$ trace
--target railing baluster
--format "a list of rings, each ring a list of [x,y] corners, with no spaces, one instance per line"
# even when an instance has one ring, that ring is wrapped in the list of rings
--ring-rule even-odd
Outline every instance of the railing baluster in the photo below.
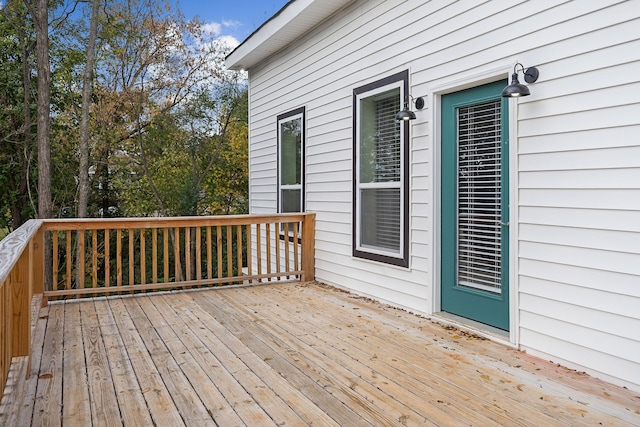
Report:
[[[298,231],[298,222],[294,222],[293,225],[293,246],[294,266],[294,270],[298,271],[299,269],[300,271],[299,256],[299,246],[298,242],[299,236]]]
[[[65,289],[69,290],[71,287],[72,272],[73,256],[71,249],[71,230],[67,230],[65,235],[66,239],[65,245],[66,251],[65,257],[66,263],[66,272]]]
[[[105,228],[104,233],[104,269],[105,273],[104,282],[105,287],[110,287],[110,230]]]
[[[152,283],[158,283],[158,256],[157,237],[157,233],[158,229],[153,227],[152,232]]]
[[[284,235],[284,239],[285,261],[285,270],[287,273],[291,271],[290,268],[290,264],[289,243],[290,235],[289,235],[291,223],[287,222],[286,225],[286,229]],[[291,277],[287,274],[286,278],[288,279]]]
[[[185,266],[186,280],[189,281],[191,280],[191,227],[185,227],[185,244],[184,242],[185,250]]]
[[[207,257],[207,278],[209,279],[213,278],[213,274],[212,272],[213,268],[212,261],[212,239],[211,226],[207,226],[206,229],[206,235]]]
[[[257,223],[259,224],[256,224],[256,251],[258,275],[262,275],[262,257],[261,234],[261,224]]]
[[[237,254],[237,277],[242,275],[243,264],[242,255],[243,250],[242,237],[242,226],[237,224],[236,229],[236,236],[237,246],[236,250]]]
[[[162,283],[168,283],[169,271],[169,229],[164,227],[163,249],[164,275]]]
[[[265,242],[266,246],[266,258],[267,270],[267,274],[271,274],[272,269],[271,268],[271,229],[271,224],[270,223],[266,223],[265,230],[266,228],[266,238]],[[267,277],[267,281],[271,281],[271,277]]]
[[[179,227],[174,227],[174,261],[175,259],[174,266],[174,281],[176,282],[180,281],[181,277],[181,272],[180,241],[180,231]]]
[[[233,275],[233,231],[231,226],[226,226],[227,242],[227,277],[232,277]]]
[[[116,235],[116,253],[117,275],[117,286],[122,286],[122,273],[123,275],[122,266],[122,229],[118,227]]]
[[[252,229],[251,224],[246,224],[246,249],[247,265],[248,275],[251,276],[253,275],[252,268],[253,261],[252,252],[252,235],[251,233]],[[252,278],[251,283],[254,282]]]
[[[128,232],[129,252],[128,256],[129,264],[129,280],[128,285],[135,285],[135,255],[134,248],[135,230],[129,227]]]
[[[275,249],[276,255],[275,253],[276,259],[276,273],[280,273],[281,271],[281,256],[280,251],[281,253],[280,246],[280,231],[281,223],[275,223],[274,231]],[[276,279],[281,280],[281,276]]]
[[[202,262],[201,233],[201,228],[196,226],[195,230],[196,230],[195,240],[196,258],[195,260],[196,264],[196,280],[202,280]]]
[[[140,267],[140,284],[142,285],[146,284],[146,229],[140,229],[140,263],[139,261]]]
[[[95,288],[99,285],[97,283],[98,263],[98,247],[97,230],[93,229],[92,232],[92,287]]]
[[[80,289],[85,289],[85,230],[78,230],[78,267],[77,265],[78,273],[78,277],[79,283],[76,284],[76,287]]]
[[[59,260],[58,245],[59,245],[58,238],[58,231],[51,231],[52,239],[52,283],[53,289],[57,289],[58,279]]]
[[[217,277],[222,279],[223,269],[222,271],[223,248],[223,243],[222,230],[221,226],[217,226],[216,229],[217,252]]]

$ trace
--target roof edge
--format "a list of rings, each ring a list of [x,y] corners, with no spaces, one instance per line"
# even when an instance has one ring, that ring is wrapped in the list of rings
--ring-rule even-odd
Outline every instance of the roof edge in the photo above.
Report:
[[[225,58],[227,68],[233,70],[249,70],[264,59],[282,49],[332,15],[353,0],[289,0],[279,11],[266,21],[252,33]]]

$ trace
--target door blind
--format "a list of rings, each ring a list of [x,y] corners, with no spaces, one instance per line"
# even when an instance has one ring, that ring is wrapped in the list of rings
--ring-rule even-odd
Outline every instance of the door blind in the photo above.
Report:
[[[497,293],[501,293],[501,110],[500,99],[479,104],[458,108],[458,240],[457,244],[458,254],[457,278],[458,285]]]

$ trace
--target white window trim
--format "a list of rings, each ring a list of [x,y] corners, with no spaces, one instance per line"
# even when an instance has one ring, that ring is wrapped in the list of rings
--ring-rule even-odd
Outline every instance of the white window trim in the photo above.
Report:
[[[305,212],[305,199],[304,195],[305,181],[305,166],[304,162],[305,154],[305,108],[302,107],[280,115],[277,118],[277,198],[277,212],[282,214],[283,210],[282,204],[283,204],[282,190],[300,190],[300,212]],[[301,166],[300,175],[300,184],[281,184],[282,176],[281,171],[282,165],[281,124],[287,122],[299,119],[301,122],[301,143],[300,162]]]

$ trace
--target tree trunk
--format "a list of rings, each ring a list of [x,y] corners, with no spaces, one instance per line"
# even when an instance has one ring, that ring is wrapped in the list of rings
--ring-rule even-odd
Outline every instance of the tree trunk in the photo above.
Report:
[[[15,202],[11,209],[12,213],[12,225],[14,230],[20,227],[27,219],[29,215],[25,215],[30,199],[29,176],[32,153],[32,126],[31,103],[32,92],[31,59],[32,50],[33,46],[29,39],[26,27],[26,13],[22,12],[15,17],[15,27],[20,39],[22,62],[23,99],[24,107],[23,140],[22,145],[16,145],[16,157],[19,163],[20,174],[19,181],[15,183],[12,187],[18,190]],[[35,204],[31,205],[35,213],[36,210]]]
[[[21,31],[21,43],[23,62],[23,76],[24,124],[24,129],[23,150],[20,154],[21,176],[21,181],[19,190],[17,211],[14,215],[14,224],[15,228],[19,227],[24,221],[23,213],[28,201],[29,187],[29,177],[32,146],[32,127],[31,104],[31,92],[32,90],[30,52],[26,29],[23,24]],[[16,215],[19,215],[19,223],[16,225]]]
[[[37,56],[37,79],[38,85],[37,108],[37,131],[38,153],[38,218],[52,218],[51,167],[50,126],[50,67],[48,29],[48,0],[37,0],[36,13],[34,17],[36,32]],[[52,263],[51,240],[49,233],[45,233],[45,289],[51,289],[51,267]]]
[[[91,102],[93,71],[95,63],[95,56],[100,0],[93,0],[90,22],[90,29],[89,38],[86,51],[86,63],[83,78],[82,100],[80,130],[80,142],[79,146],[80,156],[79,187],[78,217],[82,218],[87,217],[88,203],[90,193],[89,176],[89,123]]]

